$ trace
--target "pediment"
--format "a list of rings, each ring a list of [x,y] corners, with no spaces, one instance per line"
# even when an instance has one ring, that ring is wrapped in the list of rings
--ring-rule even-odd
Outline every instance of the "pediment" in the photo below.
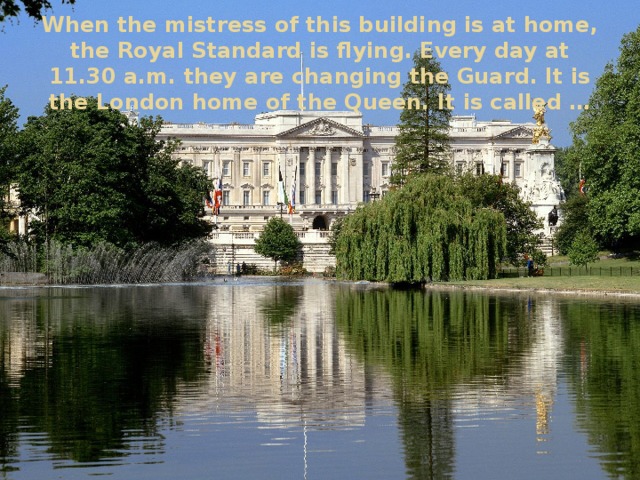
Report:
[[[534,129],[522,126],[519,126],[514,128],[495,136],[495,138],[508,139],[519,139],[523,138],[530,139],[533,137],[533,130]]]
[[[278,135],[278,137],[285,138],[290,138],[305,137],[303,138],[316,137],[325,138],[364,137],[363,133],[327,118],[321,117],[283,132]]]

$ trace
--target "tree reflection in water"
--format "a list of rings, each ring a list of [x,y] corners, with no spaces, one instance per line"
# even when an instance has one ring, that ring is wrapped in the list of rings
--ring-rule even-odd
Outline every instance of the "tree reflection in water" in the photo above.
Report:
[[[524,323],[526,306],[518,302],[504,302],[497,298],[479,294],[384,290],[380,291],[349,290],[338,293],[336,320],[349,345],[366,364],[378,364],[393,375],[394,394],[398,404],[408,473],[411,478],[454,478],[455,448],[453,429],[452,397],[455,387],[470,383],[483,384],[485,377],[488,385],[507,370],[511,358],[518,355],[530,342],[528,329]]]

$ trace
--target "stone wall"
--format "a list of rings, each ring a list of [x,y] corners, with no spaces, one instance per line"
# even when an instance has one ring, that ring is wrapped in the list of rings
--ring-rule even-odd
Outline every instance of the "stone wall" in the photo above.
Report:
[[[274,265],[273,260],[256,254],[254,250],[255,241],[259,236],[259,232],[214,232],[210,238],[210,242],[216,247],[213,262],[213,273],[226,274],[235,272],[235,266],[244,262],[248,265],[254,264],[261,269],[273,269]],[[327,267],[335,267],[335,257],[329,254],[330,247],[328,243],[329,232],[325,231],[309,230],[295,232],[302,244],[302,250],[300,258],[306,270],[313,273],[323,273]]]

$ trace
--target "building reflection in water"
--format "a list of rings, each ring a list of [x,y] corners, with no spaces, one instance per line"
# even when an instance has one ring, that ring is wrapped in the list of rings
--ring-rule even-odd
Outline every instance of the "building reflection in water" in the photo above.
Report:
[[[326,429],[359,426],[363,425],[368,392],[382,390],[385,382],[383,377],[365,375],[364,365],[348,352],[344,339],[334,323],[335,285],[319,281],[304,287],[287,284],[256,286],[233,285],[211,289],[212,302],[208,315],[204,343],[206,368],[208,375],[204,394],[196,400],[202,410],[220,409],[239,410],[255,407],[259,421],[274,427],[301,426]],[[193,410],[193,397],[185,407]]]
[[[455,396],[458,400],[453,405],[458,422],[474,422],[482,416],[501,413],[507,414],[521,408],[523,404],[530,405],[535,412],[536,422],[535,435],[537,442],[546,442],[550,434],[551,418],[554,400],[557,394],[558,376],[564,346],[559,307],[557,300],[538,297],[534,303],[531,298],[520,296],[522,303],[526,302],[526,314],[521,317],[527,321],[517,328],[510,327],[510,343],[514,345],[521,343],[523,338],[529,339],[520,349],[512,351],[507,368],[497,378],[486,378],[470,383],[465,382],[457,386]],[[542,454],[550,453],[547,449],[538,448],[537,453]]]

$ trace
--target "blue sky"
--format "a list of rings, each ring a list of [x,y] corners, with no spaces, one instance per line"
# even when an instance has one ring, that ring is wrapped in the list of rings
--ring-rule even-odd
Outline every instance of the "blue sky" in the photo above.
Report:
[[[578,115],[577,105],[585,104],[606,63],[616,60],[621,37],[637,28],[640,21],[640,8],[631,0],[613,2],[541,0],[534,2],[421,1],[385,2],[374,0],[366,3],[329,0],[321,2],[240,0],[236,2],[166,1],[78,0],[74,8],[54,2],[53,16],[69,15],[76,20],[107,20],[109,33],[46,33],[43,25],[22,17],[17,21],[6,22],[0,36],[0,85],[8,85],[7,95],[20,110],[22,123],[28,116],[41,114],[50,94],[102,95],[105,100],[115,97],[143,97],[151,93],[158,97],[178,97],[183,99],[182,110],[141,110],[142,114],[158,114],[173,122],[252,123],[255,115],[268,110],[266,101],[300,93],[300,88],[290,77],[300,69],[299,59],[248,59],[192,58],[192,43],[200,42],[222,45],[293,45],[299,41],[304,55],[304,67],[316,72],[365,71],[400,72],[403,84],[412,65],[412,60],[365,59],[360,62],[337,58],[337,46],[341,41],[356,46],[374,45],[401,48],[405,54],[412,54],[424,42],[432,42],[433,46],[487,46],[482,60],[475,63],[476,53],[472,50],[468,59],[441,58],[441,66],[449,75],[452,87],[454,114],[475,114],[478,120],[505,119],[530,122],[533,111],[529,108],[510,110],[491,108],[490,101],[497,97],[497,106],[503,105],[502,99],[529,93],[534,97],[551,98],[560,96],[560,109],[548,111],[546,118],[557,146],[570,145],[569,123]],[[165,19],[186,20],[189,16],[200,19],[263,21],[267,31],[258,33],[215,33],[171,34],[164,31]],[[408,19],[423,16],[425,20],[455,21],[455,35],[443,33],[359,33],[360,16],[370,20],[390,20],[392,16]],[[347,85],[306,84],[303,93],[336,100],[336,110],[346,110],[345,97],[354,93],[362,97],[397,98],[401,91],[386,85],[367,85],[357,88]],[[529,81],[535,78],[536,84],[464,85],[458,78],[458,72],[466,67],[478,72],[495,72],[504,77],[505,72],[523,72],[527,68]],[[131,42],[132,46],[176,46],[183,41],[183,58],[157,60],[118,58],[118,42]],[[525,16],[537,21],[554,20],[587,21],[590,27],[588,33],[524,33]],[[256,99],[256,109],[226,110],[193,110],[193,94],[206,98],[236,97]],[[186,85],[184,72],[187,68],[204,72],[237,72],[233,85]],[[144,73],[149,71],[163,72],[174,81],[169,85],[124,85],[125,72]],[[156,33],[119,33],[116,21],[120,16],[155,21]],[[308,32],[305,23],[306,18],[349,21],[350,32]],[[72,59],[70,45],[84,41],[93,47],[106,46],[109,50],[108,58]],[[399,110],[375,108],[364,110],[364,123],[390,125],[398,123]],[[506,43],[511,47],[538,47],[532,60],[495,58],[495,48]],[[282,84],[246,85],[244,80],[246,71],[270,71],[283,73]],[[513,18],[515,32],[492,33],[493,20],[503,20]],[[276,33],[275,26],[278,20],[290,21],[294,16],[300,19],[295,32]],[[56,67],[62,81],[72,67],[76,80],[83,79],[83,84],[52,84]],[[483,33],[464,33],[466,17],[483,22]],[[566,58],[550,59],[545,56],[547,46],[561,46],[564,42]],[[572,68],[589,73],[590,83],[573,85],[571,77]],[[546,84],[546,67],[563,72],[561,84]],[[311,58],[311,42],[327,47],[329,58]],[[464,94],[482,99],[482,108],[474,110],[464,108]],[[91,72],[97,72],[101,81],[88,86]],[[287,108],[296,108],[296,104],[290,101]]]

